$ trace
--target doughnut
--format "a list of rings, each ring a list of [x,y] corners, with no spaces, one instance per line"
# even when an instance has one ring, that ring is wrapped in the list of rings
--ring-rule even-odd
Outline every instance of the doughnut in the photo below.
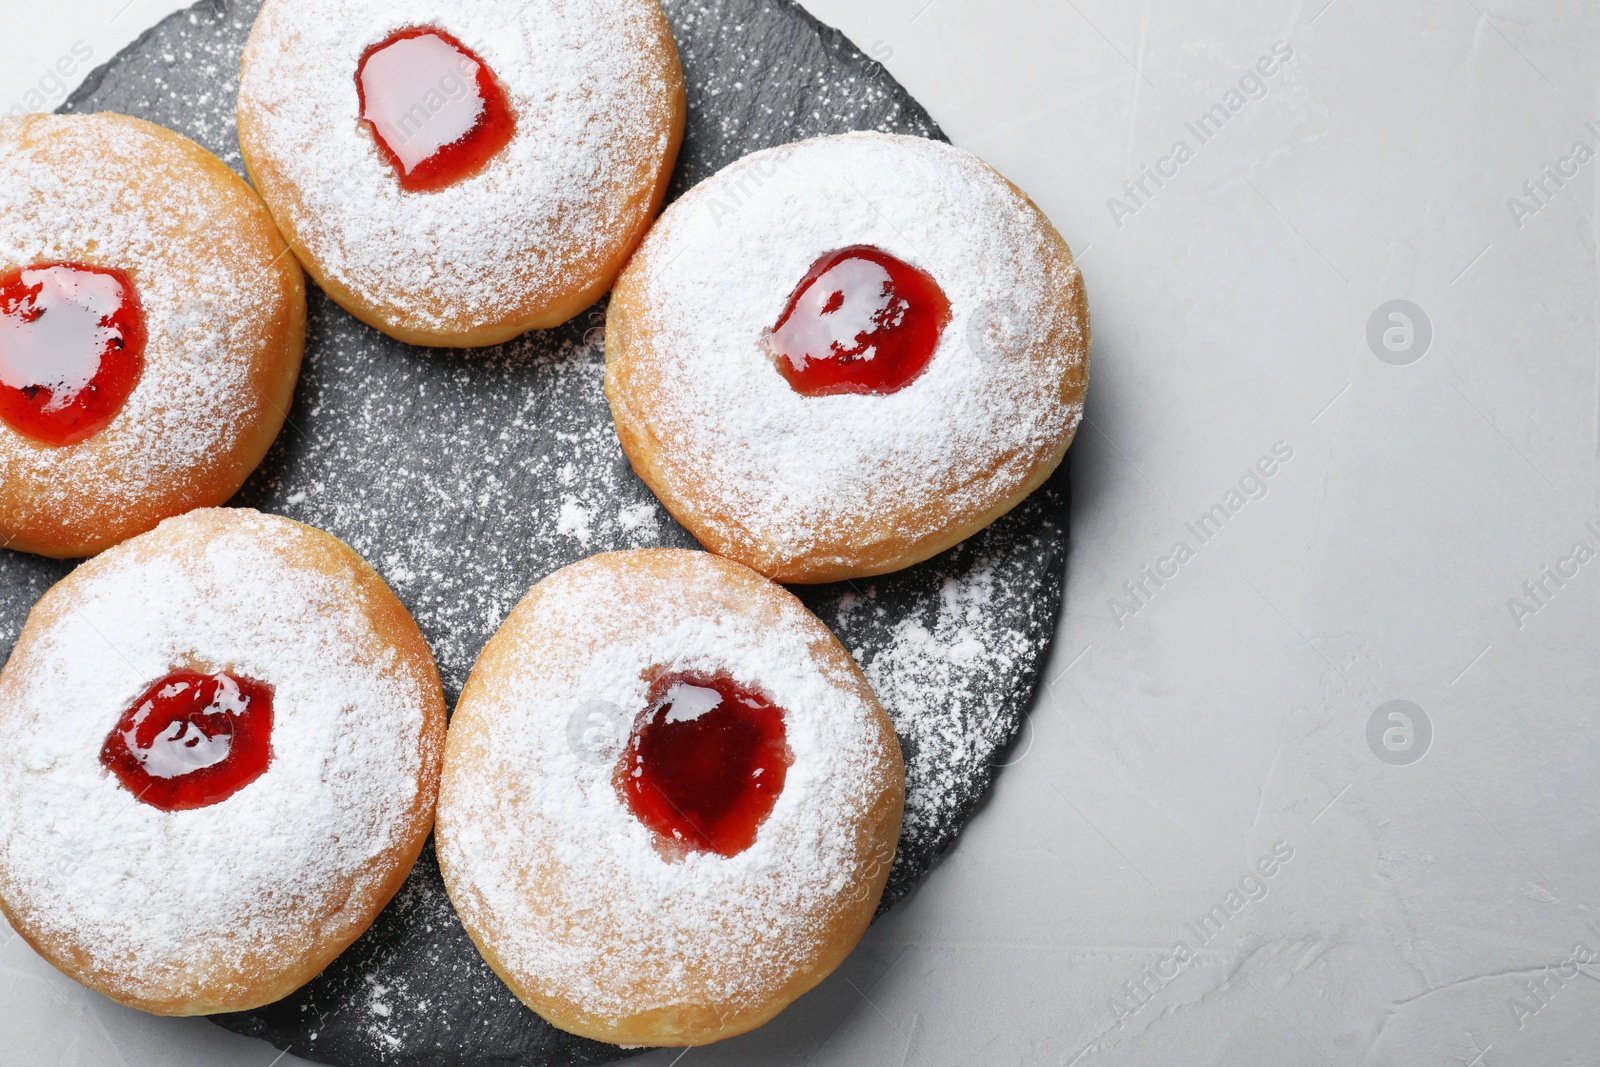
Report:
[[[278,1000],[311,979],[363,932],[410,872],[431,827],[445,731],[445,705],[431,652],[407,611],[368,564],[333,536],[296,522],[243,509],[202,509],[169,520],[81,565],[36,604],[0,677],[0,906],[13,929],[61,972],[125,1005],[168,1016],[240,1011]]]
[[[244,49],[238,109],[239,142],[249,173],[304,266],[328,295],[357,319],[403,341],[420,345],[474,347],[501,343],[527,330],[558,326],[591,305],[612,283],[660,207],[682,137],[687,102],[676,46],[658,0],[489,0],[442,6],[433,0],[265,0]]]
[[[256,194],[220,160],[186,138],[148,122],[112,113],[80,116],[32,115],[0,122],[0,546],[62,559],[92,555],[179,513],[228,501],[261,461],[286,419],[301,364],[306,322],[304,276]]]
[[[1082,416],[1090,337],[1084,286],[1067,244],[1027,196],[973,155],[938,141],[859,132],[755,152],[701,183],[665,211],[615,285],[605,328],[605,388],[622,445],[636,472],[703,546],[782,582],[817,583],[885,573],[922,561],[974,534],[1015,506],[1057,468]]]
[[[623,1045],[701,1045],[758,1027],[829,974],[859,941],[880,898],[897,842],[904,798],[901,756],[893,728],[859,669],[833,635],[793,595],[740,565],[701,551],[652,549],[604,553],[558,571],[534,586],[487,644],[464,689],[447,737],[437,833],[438,856],[448,895],[485,960],[523,1002],[559,1029]]]

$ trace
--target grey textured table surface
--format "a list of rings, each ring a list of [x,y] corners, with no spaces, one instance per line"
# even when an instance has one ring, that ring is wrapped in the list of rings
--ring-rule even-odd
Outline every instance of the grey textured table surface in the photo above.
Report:
[[[1064,623],[1030,736],[955,850],[916,895],[877,926],[838,976],[757,1036],[683,1055],[694,1064],[1477,1064],[1593,1066],[1600,1043],[1600,970],[1580,961],[1600,944],[1600,727],[1595,712],[1600,583],[1587,552],[1600,550],[1600,438],[1594,152],[1600,149],[1600,12],[1579,3],[1147,3],[810,0],[806,6],[887,64],[949,134],[1028,188],[1082,255],[1097,336],[1088,422],[1074,450],[1073,544]],[[71,986],[13,940],[0,951],[0,1064],[270,1064],[277,1052],[198,1022],[142,1018]],[[162,14],[158,0],[86,0],[69,10],[9,2],[0,100],[56,92],[45,71],[80,38],[102,58]],[[655,1053],[634,1063],[667,1067],[678,1053]]]

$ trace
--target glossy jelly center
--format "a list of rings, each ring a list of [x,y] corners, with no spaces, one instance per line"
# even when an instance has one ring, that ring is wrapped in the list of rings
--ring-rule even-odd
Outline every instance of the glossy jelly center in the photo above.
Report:
[[[137,384],[143,368],[146,333],[143,311],[131,280],[120,270],[69,263],[49,263],[0,273],[0,418],[15,431],[37,441],[58,446],[74,444],[105,428],[116,416]]]
[[[511,138],[516,127],[506,94],[483,60],[454,37],[434,27],[402,29],[365,51],[355,74],[362,117],[372,131],[381,154],[393,165],[402,187],[414,191],[435,191],[477,173]]]
[[[175,671],[154,684],[123,713],[102,746],[100,760],[138,800],[164,811],[190,810],[220,803],[265,773],[271,758],[272,688],[264,683],[222,672],[210,675]]]
[[[907,386],[927,368],[950,317],[950,303],[931,275],[872,246],[854,246],[827,254],[817,261],[797,287],[767,339],[778,369],[794,389],[807,397],[847,393],[887,395]]]
[[[733,856],[750,847],[782,790],[792,758],[787,745],[783,711],[760,694],[723,676],[671,673],[658,678],[651,688],[651,703],[637,723],[615,772],[615,786],[634,815],[664,838],[684,848]]]

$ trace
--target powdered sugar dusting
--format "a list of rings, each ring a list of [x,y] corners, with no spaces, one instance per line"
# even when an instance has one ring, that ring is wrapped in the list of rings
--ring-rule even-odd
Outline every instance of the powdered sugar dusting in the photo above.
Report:
[[[217,456],[231,454],[245,430],[280,414],[266,409],[251,382],[260,372],[271,324],[286,313],[277,280],[262,268],[279,253],[236,225],[240,211],[262,209],[242,184],[228,191],[195,179],[193,163],[157,134],[137,124],[99,116],[33,116],[0,121],[0,266],[25,266],[48,261],[80,261],[119,268],[131,275],[149,326],[144,371],[129,399],[108,428],[75,446],[40,449],[0,423],[0,481],[28,487],[35,511],[67,516],[88,505],[103,514],[121,515],[214,465]]]
[[[268,0],[245,50],[239,105],[241,117],[262,138],[257,150],[280,168],[291,196],[276,196],[270,180],[264,188],[286,231],[298,237],[324,272],[364,298],[427,327],[447,331],[463,322],[493,321],[508,307],[543,302],[582,285],[595,266],[621,252],[639,222],[636,192],[651,188],[670,140],[670,95],[654,33],[654,0],[527,0],[441,5],[435,0]],[[354,77],[363,50],[401,29],[422,26],[445,29],[484,60],[506,91],[518,126],[512,140],[481,173],[434,193],[405,193],[361,120]]]
[[[1019,721],[1013,709],[1019,695],[1006,691],[1003,681],[1030,667],[1040,652],[1031,636],[1015,626],[1015,605],[992,559],[965,573],[938,577],[938,594],[924,609],[887,618],[871,596],[844,595],[838,607],[837,627],[846,640],[873,615],[888,631],[888,644],[862,644],[857,652],[864,672],[896,722],[906,763],[907,801],[903,836],[923,847],[948,833],[970,802],[966,785],[976,778],[986,778],[1000,753],[1015,734]],[[967,700],[951,701],[952,692],[964,692]]]
[[[522,637],[510,650],[516,672],[468,690],[456,720],[467,727],[461,749],[454,740],[441,799],[438,849],[466,923],[492,929],[491,944],[509,970],[546,994],[569,998],[597,1016],[615,1018],[686,1003],[712,1003],[731,1011],[754,1008],[815,961],[824,922],[863,878],[871,859],[857,822],[887,787],[888,752],[874,720],[876,709],[862,698],[846,673],[816,658],[815,647],[831,641],[825,629],[794,600],[742,614],[730,609],[724,565],[698,553],[676,560],[672,574],[580,564],[549,577],[512,619]],[[782,706],[794,763],[754,846],[732,857],[695,852],[675,863],[661,857],[651,831],[624,806],[612,782],[615,759],[585,760],[569,741],[568,723],[573,710],[596,700],[643,711],[651,669],[726,673]]]
[[[768,543],[787,560],[928,499],[963,518],[978,516],[1009,496],[1077,428],[1082,403],[1061,404],[1063,377],[1084,371],[1087,324],[1076,321],[1061,299],[1077,272],[1057,265],[1058,246],[1036,210],[972,154],[921,138],[861,133],[812,140],[750,155],[697,187],[669,208],[647,238],[624,281],[638,286],[640,308],[629,307],[629,361],[640,360],[653,394],[647,419],[666,482],[695,483],[720,506],[705,520],[735,544]],[[764,338],[793,288],[821,256],[856,243],[873,245],[931,274],[946,292],[953,316],[925,373],[891,395],[802,396],[774,371]],[[1017,352],[986,353],[985,316],[1014,306],[1028,319],[1029,343]],[[1055,346],[1049,339],[1064,335],[1074,342]],[[938,532],[913,528],[902,537]]]
[[[137,995],[191,995],[247,959],[300,961],[308,941],[349,921],[342,908],[369,906],[371,882],[390,873],[370,866],[399,840],[417,793],[424,711],[415,688],[392,676],[397,653],[373,633],[348,583],[287,561],[309,533],[291,522],[242,511],[201,552],[154,551],[149,541],[216,512],[197,512],[98,557],[74,575],[70,601],[46,600],[51,618],[11,660],[0,685],[0,885],[14,914],[36,935],[82,949],[92,969],[116,972]],[[190,811],[165,812],[139,802],[98,764],[99,745],[118,716],[150,683],[180,665],[238,673],[274,685],[273,759],[265,774],[224,802]]]
[[[314,302],[306,372],[292,424],[242,498],[333,532],[374,563],[413,613],[434,648],[448,696],[457,695],[484,644],[535,580],[566,564],[603,550],[693,544],[634,476],[618,443],[601,391],[601,352],[579,339],[579,330],[531,334],[505,347],[464,358],[409,348],[359,325],[324,300]]]
[[[411,610],[437,653],[448,694],[458,692],[479,650],[530,584],[557,568],[604,549],[693,543],[628,468],[600,390],[599,311],[563,328],[469,355],[413,349],[358,324],[313,290],[311,336],[291,424],[240,499],[330,529],[373,561]],[[911,799],[884,906],[903,896],[927,874],[982,796],[996,753],[1020,721],[1055,626],[1065,535],[1065,470],[1010,514],[956,550],[894,576],[794,590],[833,628],[870,676],[901,734]],[[370,931],[314,981],[276,1006],[217,1020],[323,1062],[440,1067],[466,1062],[602,1064],[626,1053],[554,1030],[514,999],[468,941],[444,892],[430,846],[407,884]],[[673,188],[686,189],[753,149],[856,127],[940,137],[936,124],[882,69],[792,4],[751,0],[666,0],[687,78],[691,112]],[[240,50],[255,13],[255,0],[207,1],[169,18],[151,37],[88,84],[69,106],[137,114],[186,133],[238,167],[233,125]],[[66,565],[0,552],[0,648],[9,648],[26,609]],[[987,617],[975,627],[941,590],[978,572],[993,573]],[[991,653],[960,667],[916,660],[915,649],[934,654],[970,625]],[[591,517],[589,544],[555,528],[568,493]],[[907,619],[936,639],[922,642]]]

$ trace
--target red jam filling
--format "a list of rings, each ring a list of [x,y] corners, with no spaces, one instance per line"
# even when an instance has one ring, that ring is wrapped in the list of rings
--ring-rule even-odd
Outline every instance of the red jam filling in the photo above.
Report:
[[[949,302],[938,283],[927,273],[872,246],[853,246],[825,255],[815,263],[790,298],[775,327],[766,335],[778,369],[797,392],[810,397],[847,393],[884,395],[898,391],[911,383],[925,370],[951,317]]]
[[[175,671],[154,684],[124,712],[102,746],[100,760],[138,800],[164,811],[192,810],[221,802],[262,776],[271,760],[272,688],[264,683],[222,672],[210,675]]]
[[[476,174],[510,141],[516,126],[507,95],[485,63],[455,37],[437,28],[421,27],[399,30],[364,52],[355,75],[362,118],[372,131],[380,152],[394,167],[402,188],[413,191],[434,191]]]
[[[43,443],[59,446],[72,445],[100,431],[115,418],[136,385],[142,372],[147,335],[142,307],[132,281],[121,270],[70,263],[49,263],[0,273],[0,418],[16,432]]]
[[[784,712],[760,694],[725,677],[670,672],[657,679],[650,690],[651,703],[635,727],[615,773],[616,788],[637,818],[664,838],[687,849],[733,856],[750,847],[782,790],[792,758],[786,742]]]

